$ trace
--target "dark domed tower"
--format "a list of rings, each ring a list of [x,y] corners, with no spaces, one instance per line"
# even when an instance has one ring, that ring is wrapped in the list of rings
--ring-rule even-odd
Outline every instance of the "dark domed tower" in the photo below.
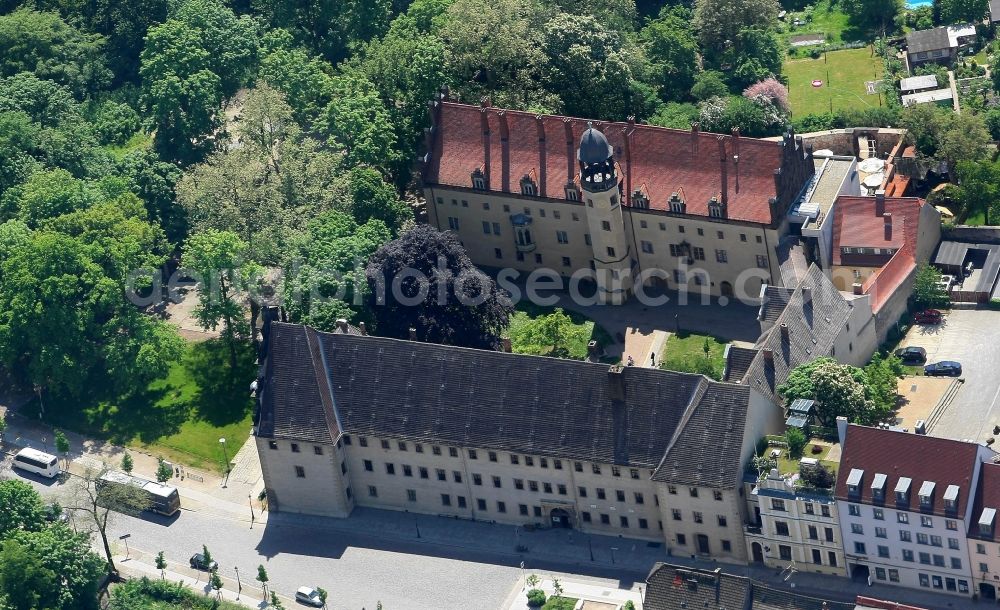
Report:
[[[580,179],[589,227],[595,269],[600,295],[608,302],[619,305],[625,301],[632,287],[631,258],[621,207],[620,181],[617,174],[613,148],[608,142],[604,134],[589,124],[582,136],[578,152]]]

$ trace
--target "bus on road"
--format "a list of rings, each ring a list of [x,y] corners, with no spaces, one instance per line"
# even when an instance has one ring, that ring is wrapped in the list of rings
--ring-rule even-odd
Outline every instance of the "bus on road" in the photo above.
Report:
[[[175,487],[170,486],[151,481],[132,475],[115,471],[109,471],[101,476],[98,485],[127,485],[141,489],[146,492],[149,501],[148,510],[160,514],[168,516],[172,515],[180,509],[179,493]]]

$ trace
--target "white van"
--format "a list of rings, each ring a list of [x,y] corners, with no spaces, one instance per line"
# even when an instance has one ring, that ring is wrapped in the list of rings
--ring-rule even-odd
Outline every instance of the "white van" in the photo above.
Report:
[[[24,448],[17,453],[13,459],[13,465],[23,470],[41,475],[48,478],[53,478],[59,475],[61,470],[58,464],[57,457],[31,448]]]

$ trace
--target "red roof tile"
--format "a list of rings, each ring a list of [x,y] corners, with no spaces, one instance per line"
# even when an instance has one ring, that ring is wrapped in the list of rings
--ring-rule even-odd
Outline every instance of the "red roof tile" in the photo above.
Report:
[[[836,488],[836,497],[840,500],[897,507],[894,491],[900,478],[911,478],[907,510],[920,511],[918,492],[925,481],[934,481],[932,510],[921,511],[945,516],[943,496],[949,485],[958,485],[960,489],[958,496],[957,511],[949,516],[963,516],[973,488],[973,479],[979,446],[973,443],[855,425],[849,425],[845,439]],[[865,471],[860,486],[860,498],[848,496],[847,481],[853,468]],[[871,484],[878,473],[887,475],[884,502],[873,501]]]
[[[626,198],[644,184],[651,208],[666,211],[671,193],[683,190],[689,214],[708,216],[708,199],[720,196],[723,186],[720,156],[726,159],[728,211],[730,219],[768,224],[772,222],[769,200],[776,196],[774,171],[781,169],[784,143],[741,137],[617,122],[605,123],[595,121],[592,125],[602,131],[612,145],[625,181]],[[490,190],[520,194],[520,179],[534,170],[542,197],[565,199],[564,186],[577,178],[577,147],[588,122],[582,119],[550,115],[543,115],[442,101],[424,180],[429,183],[471,188],[471,174],[477,168],[488,169]],[[484,122],[489,132],[489,167],[485,167]],[[506,160],[502,140],[506,134],[508,142]]]
[[[991,536],[982,535],[978,526],[978,521],[984,508],[994,508],[1000,515],[1000,465],[988,462],[983,464],[980,474],[978,490],[968,528],[969,537],[974,538],[992,540],[1000,542],[1000,518],[994,516],[994,525]]]

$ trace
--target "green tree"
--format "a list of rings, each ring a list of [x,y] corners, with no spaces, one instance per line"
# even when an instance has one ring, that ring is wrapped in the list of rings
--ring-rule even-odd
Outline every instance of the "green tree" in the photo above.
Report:
[[[134,467],[133,459],[130,453],[126,451],[123,455],[120,465],[121,469],[126,473],[131,474]]]
[[[510,331],[513,352],[540,355],[550,355],[554,357],[566,358],[570,356],[568,349],[568,343],[572,340],[574,325],[570,317],[566,315],[562,309],[557,308],[554,312],[530,319]]]
[[[265,600],[267,596],[267,590],[269,578],[266,570],[262,564],[259,564],[256,579],[261,585]]]
[[[295,120],[302,126],[312,125],[325,107],[329,104],[332,85],[331,77],[324,61],[295,46],[289,33],[285,30],[274,30],[265,34],[261,52],[260,79],[279,89],[284,95],[294,114]]]
[[[219,77],[223,96],[229,97],[250,80],[257,67],[258,29],[255,20],[249,15],[238,16],[220,0],[182,0],[171,17],[197,33],[200,47],[208,53],[208,68]]]
[[[68,469],[68,454],[70,450],[70,442],[63,431],[56,429],[54,436],[54,443],[58,453],[62,454],[66,466]]]
[[[843,0],[841,5],[853,24],[871,32],[876,32],[884,35],[895,30],[895,20],[903,9],[903,0]]]
[[[239,295],[261,271],[259,266],[246,260],[248,245],[236,233],[208,229],[191,237],[185,247],[182,261],[186,268],[197,274],[199,303],[194,312],[198,322],[204,329],[214,329],[223,323],[222,336],[230,351],[230,368],[235,371],[237,366],[237,343],[249,338],[250,330]]]
[[[41,593],[42,598],[52,600],[34,607],[56,610],[94,610],[98,609],[97,596],[97,585],[106,573],[104,562],[91,549],[89,536],[84,533],[76,533],[64,524],[58,524],[35,531],[17,531],[7,539],[16,542],[30,555],[40,559],[42,571],[50,571],[56,575],[54,586]],[[35,590],[39,583],[27,585],[18,585],[30,590]],[[0,567],[7,563],[0,556]],[[15,567],[13,573],[18,574]]]
[[[202,553],[204,565],[211,565],[213,558],[207,546],[203,544],[203,548]]]
[[[107,530],[114,512],[136,515],[149,508],[149,499],[144,490],[128,485],[104,485],[100,483],[101,478],[107,471],[106,467],[98,471],[88,469],[80,476],[74,478],[71,494],[67,508],[74,510],[76,514],[86,517],[86,521],[99,536],[103,546],[108,569],[113,574],[117,574],[117,568],[114,562]]]
[[[158,482],[160,483],[164,483],[170,480],[173,476],[173,468],[161,458],[159,458],[157,468],[155,475]]]
[[[993,161],[984,160],[982,161],[962,161],[958,163],[956,170],[956,177],[959,184],[955,197],[962,207],[962,217],[983,213],[985,218],[985,224],[989,225],[992,220],[1000,219],[1000,163]]]
[[[937,269],[928,264],[924,263],[918,267],[914,280],[912,300],[916,309],[924,309],[930,307],[942,307],[948,305],[949,297],[940,282],[941,274]]]
[[[758,27],[765,30],[772,28],[777,22],[779,7],[777,0],[694,0],[693,25],[703,49],[716,53],[722,52],[728,44],[736,43],[739,33],[748,28]]]
[[[270,595],[270,605],[273,610],[284,610],[284,607],[282,603],[275,592],[272,591]]]
[[[867,414],[872,408],[867,396],[863,373],[859,381],[851,367],[828,361],[816,367],[811,376],[812,383],[815,390],[816,408],[816,415],[821,424],[828,427],[834,425],[837,417],[844,416],[850,421],[858,423],[869,423]]]
[[[216,593],[216,598],[221,600],[221,591],[223,587],[223,582],[221,578],[218,573],[217,569],[211,570],[210,583],[211,587]]]
[[[800,467],[800,472],[802,480],[809,486],[819,489],[830,489],[836,484],[836,478],[834,473],[822,463],[809,467]]]
[[[329,2],[322,0],[253,0],[252,4],[273,26],[288,29],[297,40],[314,52],[324,56],[329,61],[335,63],[345,58],[351,49],[383,33],[389,22],[392,0],[345,0],[341,2]]]
[[[350,166],[365,164],[385,170],[391,167],[400,156],[396,146],[396,137],[391,118],[373,84],[361,75],[348,75],[332,78],[332,98],[318,120],[318,128],[327,136],[333,139],[336,145],[344,151],[346,163]]]
[[[939,0],[936,6],[940,13],[940,24],[945,25],[956,23],[976,23],[980,22],[989,10],[989,0]]]
[[[653,82],[658,86],[660,95],[663,99],[684,100],[694,84],[698,68],[698,51],[697,42],[690,25],[691,21],[690,11],[681,7],[664,7],[657,19],[649,21],[639,34],[639,38],[650,61],[650,74]]]
[[[699,101],[703,101],[718,97],[725,97],[729,95],[729,90],[724,80],[722,73],[714,70],[709,70],[699,73],[695,78],[695,82],[690,91],[692,97]]]
[[[155,561],[155,566],[161,573],[161,580],[165,580],[165,571],[167,568],[167,562],[164,555],[164,551],[159,551],[156,556]]]
[[[883,357],[880,353],[875,353],[868,365],[864,366],[866,395],[872,408],[863,414],[858,422],[867,425],[873,425],[886,420],[898,406],[898,381],[904,372],[900,360],[894,356]]]
[[[17,480],[5,480],[0,482],[0,504],[5,508],[0,513],[0,540],[16,530],[33,531],[41,529],[45,525],[44,514],[44,506],[40,496],[36,490],[27,483]]]
[[[186,162],[196,161],[215,144],[210,138],[218,126],[218,113],[222,97],[222,82],[219,76],[211,70],[213,63],[210,53],[201,46],[200,31],[180,21],[169,20],[150,29],[142,52],[140,72],[143,83],[143,103],[154,124],[156,147],[165,158]]]
[[[187,222],[183,208],[175,201],[175,185],[180,180],[182,173],[175,164],[161,161],[153,150],[137,150],[124,155],[115,165],[114,172],[116,176],[127,181],[128,189],[141,199],[146,208],[148,219],[163,228],[168,241],[178,243],[187,233]]]
[[[93,0],[84,4],[84,16],[89,28],[105,36],[107,40],[106,49],[111,69],[115,72],[118,81],[136,81],[138,74],[140,53],[143,47],[145,37],[150,26],[167,21],[168,0],[132,0],[125,2],[118,0]]]
[[[351,170],[349,177],[349,186],[352,203],[351,210],[356,221],[362,225],[373,219],[381,221],[396,235],[415,219],[412,208],[399,198],[395,190],[382,177],[379,173],[368,167],[356,167]]]
[[[22,7],[6,15],[0,15],[0,76],[10,76],[22,72],[30,72],[43,79],[48,79],[69,87],[78,98],[95,93],[109,83],[111,76],[102,52],[103,38],[98,35],[85,33],[68,24],[55,12],[37,12],[29,8]]]
[[[56,607],[58,602],[55,593],[58,587],[58,574],[44,564],[42,557],[34,554],[25,545],[14,539],[6,539],[0,547],[0,600],[5,601],[4,607],[14,610],[33,610],[37,608],[49,608]]]
[[[798,428],[790,427],[785,431],[785,440],[788,446],[790,456],[794,459],[797,459],[802,457],[804,447],[807,443],[807,439],[802,430]]]
[[[316,590],[320,600],[324,609],[327,607],[328,591],[318,586]]]
[[[366,271],[369,288],[368,306],[373,313],[379,335],[407,339],[410,327],[416,329],[420,340],[468,347],[497,348],[501,333],[508,327],[512,306],[508,297],[493,281],[474,266],[464,249],[452,233],[444,233],[426,225],[419,225],[379,248],[369,260]],[[412,272],[403,273],[403,269],[410,269],[422,274],[420,281]]]

